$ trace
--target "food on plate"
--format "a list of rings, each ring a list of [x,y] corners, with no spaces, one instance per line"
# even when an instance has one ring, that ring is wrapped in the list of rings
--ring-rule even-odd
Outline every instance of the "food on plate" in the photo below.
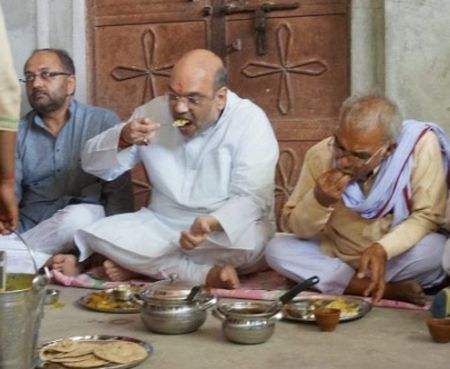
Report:
[[[110,365],[112,364],[107,361],[99,359],[94,356],[93,357],[82,361],[75,361],[77,362],[69,361],[61,362],[65,367],[72,368],[95,368],[101,366],[105,366]]]
[[[129,310],[134,310],[139,308],[139,304],[129,299],[122,298],[123,296],[119,296],[116,289],[110,289],[108,290],[100,291],[91,293],[83,298],[83,304],[88,307],[93,309],[108,310],[120,310],[124,311]],[[129,287],[129,295],[133,292],[139,292],[142,287],[130,286],[126,286]],[[120,294],[122,295],[123,287],[121,287]]]
[[[95,349],[94,352],[95,355],[100,358],[108,361],[120,364],[126,364],[133,361],[140,360],[144,359],[147,355],[146,351],[143,347],[136,344],[132,342],[120,341],[114,342],[109,342]]]
[[[321,308],[336,308],[341,311],[340,316],[340,321],[347,321],[357,319],[362,317],[371,309],[370,304],[360,298],[341,296],[320,296],[316,296],[304,297],[287,304],[283,308],[284,318],[298,321],[311,322],[315,321],[315,310]]]
[[[179,118],[177,119],[173,122],[172,126],[177,127],[181,127],[191,122],[187,119],[183,118]]]
[[[80,340],[64,339],[60,341],[46,345],[39,350],[39,356],[44,366],[49,365],[59,365],[63,368],[81,368],[114,367],[118,364],[129,364],[135,362],[140,362],[148,356],[146,349],[137,343],[133,342],[116,340],[110,341],[104,341],[98,340],[90,341]]]
[[[341,310],[341,316],[356,315],[359,311],[359,304],[353,301],[347,300],[341,297],[338,297],[327,304],[325,307],[330,308],[335,308]]]

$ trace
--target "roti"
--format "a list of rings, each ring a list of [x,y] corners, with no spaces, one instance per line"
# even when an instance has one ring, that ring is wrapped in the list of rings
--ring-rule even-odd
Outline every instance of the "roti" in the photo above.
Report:
[[[93,354],[91,353],[89,354],[83,355],[75,357],[61,357],[49,359],[48,361],[55,363],[66,363],[84,361],[90,359],[96,358],[97,357]]]
[[[54,343],[45,347],[45,350],[61,352],[69,352],[73,350],[78,346],[79,342],[69,339],[65,338],[60,341]]]
[[[95,356],[107,361],[119,364],[126,364],[146,358],[148,354],[146,350],[141,346],[133,342],[123,341],[117,341],[113,342],[108,342],[96,348],[94,351]]]
[[[110,364],[110,362],[98,358],[94,356],[93,358],[82,361],[74,362],[61,362],[65,367],[74,368],[93,368],[106,365],[106,364]]]
[[[74,341],[68,342],[63,340],[61,341],[47,346],[42,349],[39,354],[41,360],[45,361],[49,361],[53,359],[66,358],[77,357],[85,355],[92,353],[95,347],[97,347],[98,343],[92,342],[84,342]]]

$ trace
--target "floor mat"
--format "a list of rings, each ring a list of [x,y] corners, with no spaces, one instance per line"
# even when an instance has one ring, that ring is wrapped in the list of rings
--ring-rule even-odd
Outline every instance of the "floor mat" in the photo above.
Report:
[[[212,289],[212,294],[224,298],[248,299],[257,300],[275,300],[294,284],[294,283],[272,270],[241,277],[241,285],[239,289],[232,290],[224,289]],[[95,268],[88,273],[84,273],[74,277],[67,276],[55,270],[52,271],[52,279],[54,283],[65,286],[95,289],[106,289],[116,287],[124,282],[116,282],[106,281],[98,277]],[[430,303],[422,307],[413,304],[400,301],[390,300],[383,299],[374,306],[393,308],[419,310],[430,310]],[[126,282],[128,284],[146,286],[156,281],[140,279],[138,280],[131,280]],[[300,296],[318,292],[310,292],[306,291],[299,294]],[[366,301],[370,301],[369,297]]]

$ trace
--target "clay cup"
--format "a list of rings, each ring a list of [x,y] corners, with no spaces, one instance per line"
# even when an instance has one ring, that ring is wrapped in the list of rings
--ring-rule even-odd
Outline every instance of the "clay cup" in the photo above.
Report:
[[[333,308],[319,308],[314,311],[316,324],[318,325],[321,331],[328,332],[334,331],[339,323],[340,319],[340,310]]]
[[[438,343],[445,343],[450,342],[450,319],[428,318],[426,322],[429,332],[433,340]]]

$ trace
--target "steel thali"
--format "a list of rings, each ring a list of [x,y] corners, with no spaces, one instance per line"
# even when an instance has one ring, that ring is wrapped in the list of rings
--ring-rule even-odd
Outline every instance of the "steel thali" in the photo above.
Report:
[[[371,309],[371,304],[362,298],[350,296],[317,295],[316,295],[312,295],[310,296],[300,297],[287,304],[284,305],[282,310],[284,319],[302,322],[315,322],[314,310],[323,307],[329,307],[341,309],[340,320],[342,322],[356,320],[367,314]]]
[[[82,297],[77,301],[79,305],[87,309],[96,311],[100,312],[113,313],[138,313],[141,311],[141,307],[138,302],[131,299],[119,300],[115,297],[117,289],[108,289],[106,290],[92,292]],[[130,289],[130,293],[136,293],[140,291],[142,287],[132,286]]]
[[[116,342],[131,342],[137,344],[146,352],[146,356],[140,359],[124,364],[110,363],[100,366],[92,366],[94,367],[85,366],[85,368],[106,369],[126,369],[135,367],[147,359],[152,354],[154,350],[152,345],[144,341],[131,337],[107,335],[90,335],[86,336],[75,336],[62,338],[47,342],[39,347],[36,351],[35,362],[35,369],[67,369],[68,367],[58,363],[43,362],[40,357],[40,352],[49,346],[65,340],[71,340],[75,342],[103,343]]]

